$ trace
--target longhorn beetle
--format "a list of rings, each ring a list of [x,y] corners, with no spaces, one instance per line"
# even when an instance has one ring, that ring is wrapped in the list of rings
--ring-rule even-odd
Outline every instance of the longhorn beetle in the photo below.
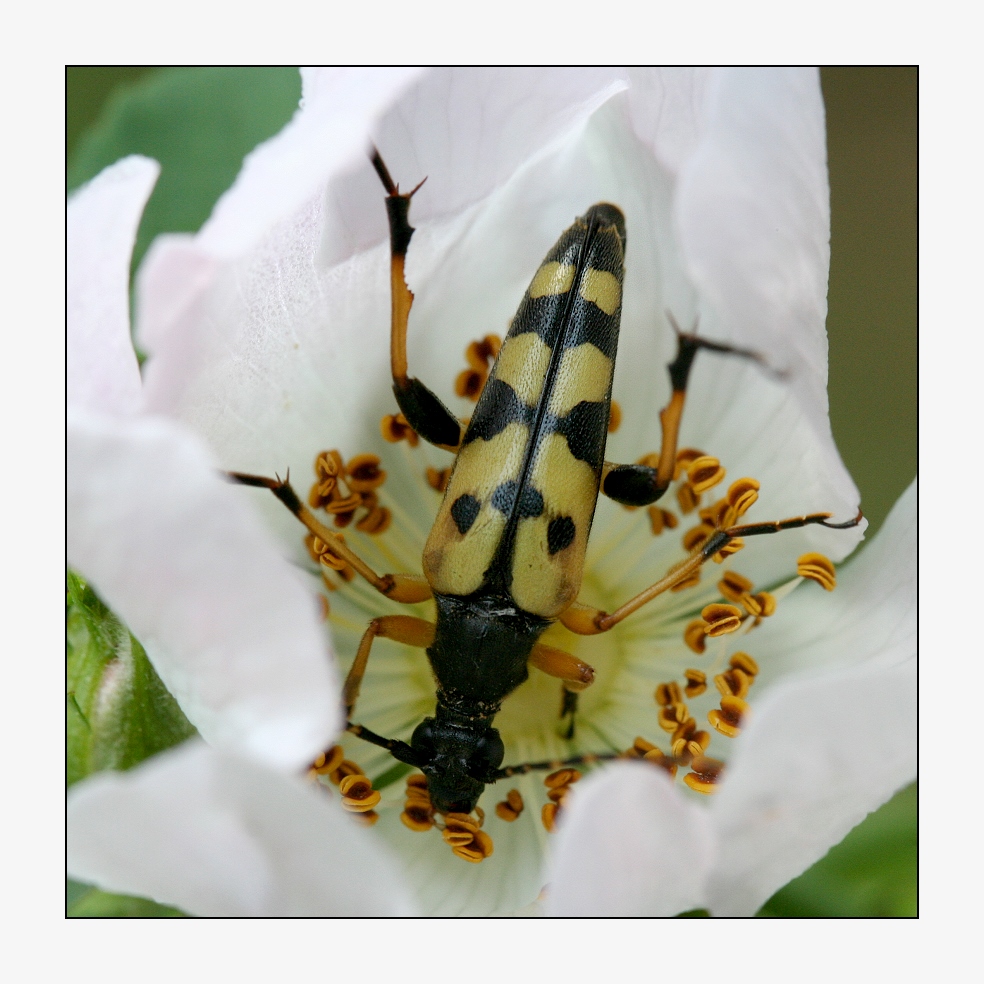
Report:
[[[365,631],[343,689],[349,732],[390,752],[394,758],[423,771],[434,808],[441,813],[472,813],[487,783],[554,763],[533,763],[503,768],[504,745],[493,723],[504,699],[527,678],[530,665],[563,681],[570,705],[594,677],[594,669],[569,653],[539,642],[542,633],[557,620],[573,632],[588,635],[607,631],[648,602],[691,577],[708,560],[736,539],[814,524],[842,530],[859,524],[861,517],[833,524],[828,513],[719,529],[665,576],[610,613],[578,603],[587,543],[599,492],[624,505],[645,506],[661,498],[674,477],[678,435],[690,371],[699,349],[759,359],[757,354],[678,332],[677,355],[668,367],[673,394],[661,414],[662,442],[656,465],[608,463],[605,452],[621,307],[626,231],[622,210],[606,202],[593,205],[564,232],[542,262],[522,300],[470,421],[465,427],[424,383],[408,375],[406,333],[413,296],[404,278],[404,261],[414,230],[408,219],[413,192],[401,194],[377,151],[371,161],[386,190],[391,249],[391,363],[394,395],[406,420],[421,438],[456,455],[449,483],[423,553],[423,576],[376,573],[336,534],[311,514],[287,481],[237,473],[229,476],[242,484],[269,488],[317,538],[384,596],[409,605],[434,597],[437,623],[405,615],[376,617]],[[378,636],[425,649],[437,684],[435,713],[416,726],[409,743],[381,736],[351,721],[374,638]]]

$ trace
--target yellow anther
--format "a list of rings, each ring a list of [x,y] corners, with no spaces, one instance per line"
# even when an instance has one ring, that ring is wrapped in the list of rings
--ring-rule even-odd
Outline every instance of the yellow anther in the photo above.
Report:
[[[763,607],[757,596],[746,594],[741,597],[740,602],[748,614],[754,617],[758,617],[762,615]]]
[[[372,535],[379,535],[385,532],[389,528],[392,518],[389,508],[377,506],[369,511],[363,518],[356,523],[356,528],[360,531]]]
[[[320,754],[314,761],[311,768],[319,775],[328,775],[338,769],[344,758],[344,752],[341,746],[335,744],[325,752]]]
[[[446,490],[451,474],[451,468],[438,469],[428,466],[425,473],[425,477],[428,485],[436,491],[442,493]]]
[[[550,773],[544,780],[544,785],[549,789],[553,789],[572,784],[580,780],[582,775],[576,768],[563,768]]]
[[[736,519],[742,516],[757,500],[760,483],[754,479],[746,477],[736,480],[730,487],[727,494],[727,500],[734,512]]]
[[[622,412],[619,405],[616,401],[612,400],[610,406],[610,414],[608,426],[608,433],[614,433],[618,428],[622,420]]]
[[[466,359],[470,366],[476,370],[488,370],[490,364],[497,356],[501,347],[501,338],[497,335],[492,334],[485,336],[483,340],[471,342],[466,349],[465,354]]]
[[[378,804],[381,798],[381,794],[373,789],[371,781],[365,775],[347,775],[339,782],[339,790],[342,796],[342,804],[345,809],[351,812],[363,813],[369,811]]]
[[[687,682],[685,689],[686,696],[691,699],[703,693],[707,688],[707,680],[706,673],[697,669],[688,668],[684,671]]]
[[[725,558],[744,548],[744,540],[740,538],[735,538],[728,543],[715,554],[712,559],[717,563],[722,563]]]
[[[759,592],[753,596],[757,604],[760,606],[761,610],[759,614],[759,618],[769,617],[775,613],[777,603],[775,597],[771,594],[767,592]]]
[[[498,817],[506,822],[514,822],[524,810],[524,803],[520,793],[515,789],[511,789],[507,794],[506,799],[496,805],[495,810]]]
[[[836,585],[836,579],[834,565],[826,556],[818,553],[806,553],[797,559],[797,574],[801,577],[810,579],[815,581],[828,591],[832,591]]]
[[[724,768],[724,763],[719,760],[703,756],[694,757],[691,765],[692,771],[684,776],[684,781],[690,788],[702,793],[709,794],[715,792],[715,788]]]
[[[473,401],[477,401],[483,389],[487,376],[487,372],[466,369],[459,374],[455,381],[454,388],[456,395]]]
[[[352,761],[345,759],[339,763],[338,767],[329,774],[329,780],[338,787],[345,778],[353,776],[364,776],[365,774],[361,767]]]
[[[694,511],[700,505],[700,496],[695,492],[687,481],[679,485],[676,495],[681,512],[686,515]]]
[[[733,653],[729,661],[730,668],[739,670],[753,678],[758,674],[759,670],[757,662],[747,653],[741,651]]]
[[[354,814],[355,819],[363,826],[374,826],[379,820],[379,814],[372,810],[367,810],[369,811]]]
[[[705,634],[706,623],[702,620],[694,620],[689,623],[684,631],[684,640],[687,646],[696,654],[701,655],[706,651],[706,632]]]
[[[708,732],[698,729],[694,718],[689,718],[676,729],[671,738],[671,751],[674,758],[685,764],[690,761],[691,757],[702,755],[710,743],[710,736]]]
[[[655,744],[639,736],[634,741],[633,746],[625,754],[630,757],[643,757],[649,752],[656,748]]]
[[[665,731],[669,733],[675,732],[679,726],[690,719],[687,705],[682,702],[661,708],[658,714],[658,722],[660,727]]]
[[[483,831],[477,830],[469,843],[462,845],[453,845],[453,853],[464,860],[474,863],[479,863],[492,854],[494,849],[493,841],[489,835]]]
[[[560,808],[558,804],[553,802],[548,802],[543,807],[541,813],[541,818],[543,825],[548,832],[553,832],[555,828],[556,818]]]
[[[715,638],[735,631],[741,626],[741,611],[733,605],[717,604],[710,604],[702,610],[701,615],[706,625],[704,629],[705,633],[708,637]]]
[[[696,494],[701,494],[723,481],[726,473],[719,460],[711,456],[702,456],[692,461],[687,467],[688,481]]]
[[[643,756],[643,760],[664,769],[671,777],[675,777],[677,770],[677,765],[673,758],[665,755],[659,748],[653,748]]]
[[[434,825],[433,814],[431,810],[414,805],[408,805],[401,814],[400,818],[404,825],[414,832],[424,832],[431,829]]]
[[[710,711],[708,715],[708,721],[719,733],[732,738],[738,736],[743,719],[747,716],[749,709],[748,703],[736,696],[723,696],[721,702],[721,707]]]
[[[428,789],[428,782],[426,776],[421,773],[413,773],[407,777],[406,782],[407,792],[408,796],[412,790],[422,790],[426,792]]]
[[[719,591],[724,598],[736,604],[741,603],[743,597],[753,590],[753,582],[734,571],[726,571],[717,586]]]
[[[319,452],[314,464],[314,469],[316,480],[309,493],[308,502],[312,508],[320,508],[337,496],[337,482],[343,471],[343,459],[337,450]]]
[[[675,682],[671,681],[672,682],[662,683],[657,686],[654,695],[657,704],[661,706],[667,706],[679,703],[683,700],[679,685]]]
[[[346,468],[347,483],[352,491],[359,492],[374,490],[383,484],[387,473],[380,467],[381,461],[377,455],[365,453],[357,455],[350,460]]]
[[[412,448],[419,444],[419,436],[410,426],[402,412],[395,415],[385,415],[381,421],[381,432],[383,439],[390,443],[397,443],[405,439]]]
[[[654,536],[660,535],[664,529],[672,529],[677,527],[678,521],[675,515],[667,510],[656,506],[650,506],[647,511],[649,516],[652,530]]]
[[[742,698],[746,696],[754,679],[752,675],[747,674],[744,670],[736,667],[732,668],[714,677],[715,686],[723,696],[731,696]]]
[[[684,448],[678,450],[675,463],[674,480],[678,480],[681,476],[689,467],[692,462],[698,459],[706,456],[703,451],[693,448]]]

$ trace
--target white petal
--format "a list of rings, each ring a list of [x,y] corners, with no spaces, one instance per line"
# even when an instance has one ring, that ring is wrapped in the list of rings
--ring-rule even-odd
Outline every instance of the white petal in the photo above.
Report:
[[[286,128],[248,155],[233,187],[220,200],[196,240],[200,248],[211,255],[230,259],[248,252],[278,222],[287,218],[321,190],[330,177],[364,156],[370,141],[372,127],[377,117],[419,73],[420,69],[396,68],[340,68],[305,71],[301,107]]]
[[[775,367],[790,372],[790,383],[826,452],[839,499],[829,506],[840,513],[857,507],[857,490],[835,452],[827,418],[825,326],[830,224],[823,104],[816,70],[732,69],[716,74],[707,90],[706,127],[694,153],[682,169],[676,211],[680,239],[691,275],[702,296],[702,332],[712,337],[735,341],[764,353]]]
[[[155,160],[132,155],[103,170],[98,176],[70,197],[67,209],[67,402],[120,415],[138,410],[141,400],[140,373],[130,334],[129,301],[129,279],[131,255],[141,214],[161,169]]]
[[[558,916],[672,916],[704,905],[705,880],[713,859],[713,835],[704,810],[684,799],[661,770],[645,764],[618,763],[578,783],[564,809],[548,874],[547,914]]]
[[[327,639],[319,623],[313,589],[283,559],[238,491],[223,481],[198,440],[172,422],[148,417],[124,421],[79,411],[70,414],[68,432],[68,558],[143,643],[163,681],[203,736],[215,745],[257,757],[271,766],[290,769],[302,766],[327,745],[340,724],[339,698]]]
[[[147,897],[199,916],[352,916],[409,915],[414,911],[396,865],[371,835],[345,814],[326,792],[239,759],[221,755],[200,741],[192,740],[176,749],[162,754],[125,773],[102,772],[73,787],[68,798],[67,858],[69,875],[108,890]]]
[[[916,774],[915,497],[914,485],[901,499],[877,539],[848,569],[861,584],[851,585],[846,575],[837,591],[847,594],[853,586],[859,597],[843,610],[827,616],[823,604],[813,604],[809,624],[816,636],[813,656],[818,664],[849,661],[857,665],[833,672],[779,682],[754,709],[754,716],[738,743],[711,812],[721,841],[721,853],[710,882],[709,903],[716,915],[752,914],[780,887],[803,871]]]
[[[455,214],[504,185],[525,162],[587,119],[596,108],[627,86],[624,70],[605,68],[433,68],[406,90],[380,120],[374,139],[394,179],[407,191],[427,176],[427,182],[414,198],[414,222]],[[380,185],[368,162],[329,188],[323,263],[330,266],[380,241],[388,227],[379,205]]]

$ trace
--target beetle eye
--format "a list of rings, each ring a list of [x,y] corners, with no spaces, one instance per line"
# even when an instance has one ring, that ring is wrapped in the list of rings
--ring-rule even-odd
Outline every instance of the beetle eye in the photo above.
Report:
[[[486,733],[476,744],[472,753],[469,757],[469,772],[474,777],[486,781],[489,774],[499,768],[504,757],[504,746],[498,731],[490,728]]]

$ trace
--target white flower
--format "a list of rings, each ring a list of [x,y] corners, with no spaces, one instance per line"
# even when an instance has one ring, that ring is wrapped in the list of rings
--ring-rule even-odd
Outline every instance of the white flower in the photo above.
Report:
[[[615,392],[625,420],[609,441],[609,460],[631,461],[660,447],[658,423],[674,341],[664,312],[707,337],[757,350],[786,375],[782,383],[739,359],[701,354],[692,379],[680,442],[720,458],[732,478],[751,475],[762,485],[750,522],[823,511],[847,521],[857,510],[857,493],[834,448],[826,415],[825,303],[829,224],[822,107],[816,74],[808,71],[598,71],[306,72],[303,108],[283,132],[248,158],[242,173],[199,235],[162,237],[140,274],[139,339],[146,351],[142,417],[132,416],[139,390],[108,424],[111,437],[141,426],[203,439],[222,468],[270,475],[290,469],[295,486],[306,491],[315,457],[323,449],[380,454],[388,476],[379,496],[394,521],[382,536],[349,538],[376,570],[414,572],[439,500],[422,473],[451,463],[440,451],[382,444],[378,421],[394,409],[389,385],[388,260],[382,193],[363,153],[371,135],[406,188],[429,176],[414,200],[407,278],[416,295],[409,331],[410,370],[448,400],[468,342],[504,330],[536,266],[562,229],[598,199],[618,202],[628,217],[627,271]],[[176,750],[125,775],[94,777],[73,796],[70,859],[78,876],[202,912],[343,911],[304,889],[321,878],[336,892],[351,877],[349,833],[390,843],[423,912],[511,912],[533,901],[549,877],[549,911],[669,914],[703,904],[720,913],[751,912],[914,775],[911,495],[830,595],[796,577],[797,557],[813,551],[841,561],[862,532],[811,527],[753,539],[722,567],[709,563],[700,586],[662,597],[606,634],[582,639],[551,629],[597,670],[597,683],[583,694],[573,744],[556,735],[557,684],[534,671],[496,718],[511,764],[628,747],[639,734],[668,750],[652,691],[694,667],[720,675],[735,648],[726,635],[697,656],[683,633],[707,603],[721,600],[715,582],[730,568],[781,596],[777,613],[740,644],[756,654],[751,723],[737,739],[715,733],[708,754],[728,760],[719,792],[708,804],[657,768],[621,763],[583,781],[564,806],[550,875],[543,870],[542,784],[534,775],[490,786],[483,800],[496,853],[477,866],[459,861],[436,832],[414,833],[399,823],[403,785],[384,781],[394,762],[381,750],[347,737],[344,749],[384,788],[373,831],[344,831],[314,790],[279,795],[292,781],[226,762],[202,746]],[[194,482],[178,475],[169,485],[139,433],[134,451],[112,459],[111,480],[92,480],[70,520],[89,549],[71,557],[144,642],[173,693],[207,740],[229,750],[238,718],[195,697],[208,688],[198,637],[185,636],[183,611],[231,588],[259,549],[258,532],[238,538],[230,518],[252,530],[248,502],[260,509],[300,567],[313,570],[298,523],[271,495],[223,488],[223,504],[181,535],[175,522],[159,522]],[[601,501],[596,515],[582,597],[611,611],[685,556],[679,536],[696,518],[661,500],[684,525],[653,539],[647,516]],[[433,708],[434,687],[423,652],[382,642],[373,653],[354,718],[381,734],[402,739]],[[232,656],[255,632],[218,618],[213,638],[226,644],[229,688],[252,695],[240,745],[262,758],[264,743],[281,741],[293,699],[300,719],[315,700],[335,711],[328,684],[286,696],[272,732]],[[139,534],[166,556],[236,539],[236,556],[217,554],[200,580],[171,582],[180,606],[157,602],[151,565],[124,568]],[[356,580],[331,594],[334,647],[345,666],[369,617],[402,610]],[[310,652],[310,638],[273,643],[287,608],[257,593],[245,614],[261,623],[264,645],[253,648],[257,681]],[[71,464],[81,476],[101,475],[105,456],[84,430]],[[514,824],[491,816],[512,784],[528,806]],[[332,816],[333,850],[309,843],[315,815]],[[691,713],[702,723],[718,701],[695,685]],[[128,524],[123,509],[158,488],[158,503]],[[286,843],[255,817],[272,810],[294,834]],[[182,806],[168,815],[147,804],[164,789]],[[227,859],[200,875],[202,844]],[[84,344],[97,373],[111,358]],[[171,648],[187,654],[179,671],[168,671]],[[389,870],[365,848],[367,871]],[[126,838],[102,835],[111,816]],[[196,482],[210,467],[200,454]]]

